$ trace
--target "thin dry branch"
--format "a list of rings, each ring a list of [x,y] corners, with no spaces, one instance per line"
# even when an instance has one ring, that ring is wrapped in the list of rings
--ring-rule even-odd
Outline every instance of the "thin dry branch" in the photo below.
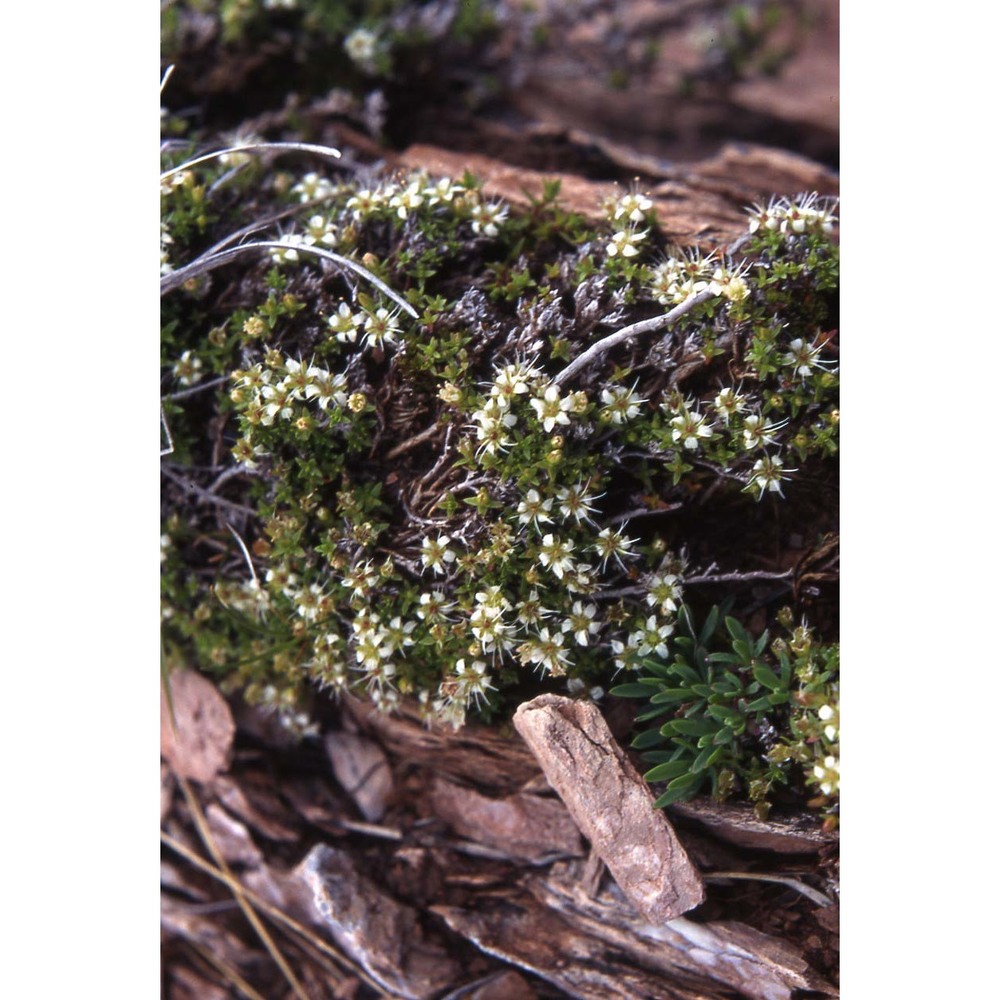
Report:
[[[657,331],[669,326],[695,308],[716,296],[710,289],[705,289],[681,303],[665,314],[629,325],[611,334],[594,344],[581,354],[553,379],[554,384],[561,385],[600,358],[616,346],[634,337]],[[750,238],[749,234],[743,234],[726,249],[726,256],[733,254],[743,247]]]
[[[171,176],[225,155],[248,153],[286,152],[291,151],[305,152],[339,159],[343,154],[335,148],[315,144],[295,142],[256,142],[231,146],[204,154],[161,173],[160,177],[161,181]]]
[[[380,279],[358,263],[338,254],[305,244],[293,244],[277,241],[256,241],[227,249],[214,254],[203,255],[162,277],[160,284],[161,296],[182,286],[191,279],[212,271],[242,256],[247,252],[261,249],[294,250],[299,253],[316,256],[353,271],[370,282],[414,319],[419,319],[419,315],[409,303]]]

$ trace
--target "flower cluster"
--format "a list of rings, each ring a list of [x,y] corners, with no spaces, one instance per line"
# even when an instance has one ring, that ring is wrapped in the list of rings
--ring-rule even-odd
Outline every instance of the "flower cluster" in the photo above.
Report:
[[[633,190],[617,199],[610,199],[604,207],[614,231],[605,249],[609,257],[627,259],[635,257],[640,253],[640,246],[650,234],[650,227],[643,229],[639,228],[645,223],[651,221],[648,217],[653,207],[652,200],[645,194]]]
[[[679,255],[668,257],[652,269],[649,287],[656,301],[662,305],[670,307],[681,304],[691,297],[707,289],[714,276],[715,266],[714,255],[702,256],[696,249]]]
[[[389,217],[404,221],[416,213],[442,210],[456,218],[470,221],[472,234],[494,238],[498,236],[508,217],[509,208],[501,201],[484,199],[480,191],[446,177],[431,181],[425,173],[417,172],[401,178],[385,180],[377,185],[357,190],[346,202],[346,206],[355,222],[362,222],[373,217]]]
[[[838,218],[833,213],[837,205],[837,199],[824,199],[814,192],[800,195],[793,199],[783,197],[771,199],[765,208],[756,204],[746,210],[750,213],[749,233],[761,231],[779,232],[784,235],[795,236],[811,232],[831,233]]]
[[[297,359],[278,356],[275,365],[257,363],[249,368],[233,372],[234,388],[229,394],[250,429],[257,426],[272,427],[276,420],[294,423],[300,431],[310,431],[315,425],[315,418],[309,410],[314,406],[325,419],[338,419],[341,411],[351,408],[346,375]],[[262,453],[253,446],[252,437],[248,434],[233,452],[238,461],[245,463]]]

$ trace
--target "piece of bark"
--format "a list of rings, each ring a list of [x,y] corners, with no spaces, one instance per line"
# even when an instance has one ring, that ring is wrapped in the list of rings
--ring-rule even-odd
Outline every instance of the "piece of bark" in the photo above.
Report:
[[[511,899],[489,899],[478,902],[474,910],[442,905],[431,907],[453,931],[474,943],[480,950],[544,979],[577,1000],[706,1000],[706,994],[694,985],[688,987],[636,966],[628,955],[618,954],[600,939],[579,931],[527,894]]]
[[[268,839],[283,842],[293,842],[299,840],[299,833],[295,828],[278,818],[284,807],[276,795],[260,787],[253,790],[253,800],[248,795],[249,783],[244,780],[239,782],[232,777],[221,775],[213,783],[212,788],[219,800],[227,810]]]
[[[538,863],[561,857],[583,855],[583,847],[577,826],[563,803],[555,799],[520,793],[500,799],[492,799],[438,776],[432,785],[431,802],[434,812],[462,837],[502,850],[510,858]]]
[[[201,945],[214,956],[231,967],[245,967],[252,959],[254,954],[237,935],[232,932],[212,913],[201,913],[193,911],[189,903],[182,903],[168,895],[161,895],[160,915],[161,929],[168,934],[172,934]]]
[[[594,703],[548,694],[521,705],[515,713],[513,723],[539,761],[551,785],[562,798],[576,822],[629,900],[650,921],[663,923],[699,905],[704,899],[704,884],[662,811],[653,808],[654,800],[650,790],[611,733]]]
[[[344,821],[348,815],[349,806],[339,798],[328,779],[309,774],[288,776],[282,783],[282,796],[302,818],[329,836],[340,837],[345,835]]]
[[[179,777],[207,783],[228,767],[235,730],[235,726],[228,704],[210,681],[194,671],[181,670],[170,673],[168,681],[170,694],[169,700],[165,690],[161,690],[161,755],[168,763],[173,773]]]
[[[517,209],[528,210],[532,198],[540,198],[545,184],[555,179],[561,180],[560,203],[565,209],[578,213],[593,225],[606,224],[607,216],[603,204],[607,199],[620,197],[625,190],[621,185],[590,180],[570,174],[547,173],[516,166],[474,153],[456,153],[424,145],[415,145],[400,154],[397,162],[411,169],[423,169],[434,175],[459,176],[467,169],[483,180],[483,192],[487,197],[504,199]],[[680,245],[712,249],[732,241],[746,230],[747,218],[742,206],[730,203],[724,197],[701,193],[681,182],[677,182],[654,198],[660,227],[669,240]]]
[[[311,892],[314,923],[318,924],[387,991],[406,1000],[428,1000],[453,983],[459,974],[458,966],[439,945],[424,940],[416,911],[399,903],[358,871],[350,854],[318,844],[291,874]]]
[[[324,741],[324,748],[338,782],[355,803],[361,813],[368,822],[378,822],[385,813],[388,801],[393,791],[393,778],[387,757],[378,745],[365,737],[341,730],[327,735]]]
[[[812,971],[804,957],[791,944],[738,922],[720,921],[697,923],[682,916],[663,925],[644,922],[614,887],[595,896],[588,894],[577,877],[576,866],[570,864],[554,867],[551,875],[530,876],[525,885],[537,899],[573,927],[604,942],[607,947],[629,956],[634,963],[672,978],[709,979],[739,991],[742,996],[756,1000],[790,1000],[796,990],[811,990],[833,995],[837,991]]]
[[[457,731],[448,726],[429,727],[422,723],[411,706],[404,703],[399,712],[391,715],[380,712],[370,704],[345,695],[342,702],[362,731],[374,735],[393,757],[424,766],[457,779],[467,781],[479,788],[500,794],[512,793],[540,774],[537,761],[515,734],[503,735],[495,728],[470,724]]]
[[[161,890],[167,890],[185,895],[191,900],[202,902],[207,902],[210,898],[203,881],[197,881],[190,866],[178,864],[164,858],[160,861],[160,882]]]
[[[226,862],[253,867],[260,865],[263,861],[263,856],[251,836],[246,826],[235,819],[216,803],[210,803],[205,809],[205,816],[216,847]]]
[[[776,819],[760,820],[755,816],[752,806],[733,803],[719,803],[707,798],[700,798],[689,802],[675,803],[668,807],[668,812],[673,816],[699,824],[721,839],[741,847],[785,854],[817,853],[823,847],[837,842],[837,834],[824,832],[821,823],[812,817],[802,815],[780,820]]]

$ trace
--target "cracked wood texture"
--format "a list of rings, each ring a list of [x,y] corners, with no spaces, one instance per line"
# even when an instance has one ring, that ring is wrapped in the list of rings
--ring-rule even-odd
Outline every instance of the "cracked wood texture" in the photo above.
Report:
[[[662,811],[653,808],[654,801],[648,787],[612,735],[596,705],[546,693],[520,706],[514,716],[514,725],[537,758],[547,778],[626,896],[648,921],[666,922],[698,906],[705,899],[704,884]]]

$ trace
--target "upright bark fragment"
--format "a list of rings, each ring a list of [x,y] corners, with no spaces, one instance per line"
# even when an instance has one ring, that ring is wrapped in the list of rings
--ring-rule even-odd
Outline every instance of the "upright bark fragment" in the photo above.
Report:
[[[161,691],[161,754],[176,776],[206,783],[228,768],[235,731],[235,725],[227,702],[208,679],[191,670],[173,671],[168,680],[169,694],[164,687]]]
[[[649,789],[614,738],[595,704],[547,694],[519,706],[513,723],[539,761],[548,780],[566,804],[575,821],[632,904],[651,922],[666,922],[699,905],[704,899],[704,884],[662,812],[653,808],[653,798]]]

